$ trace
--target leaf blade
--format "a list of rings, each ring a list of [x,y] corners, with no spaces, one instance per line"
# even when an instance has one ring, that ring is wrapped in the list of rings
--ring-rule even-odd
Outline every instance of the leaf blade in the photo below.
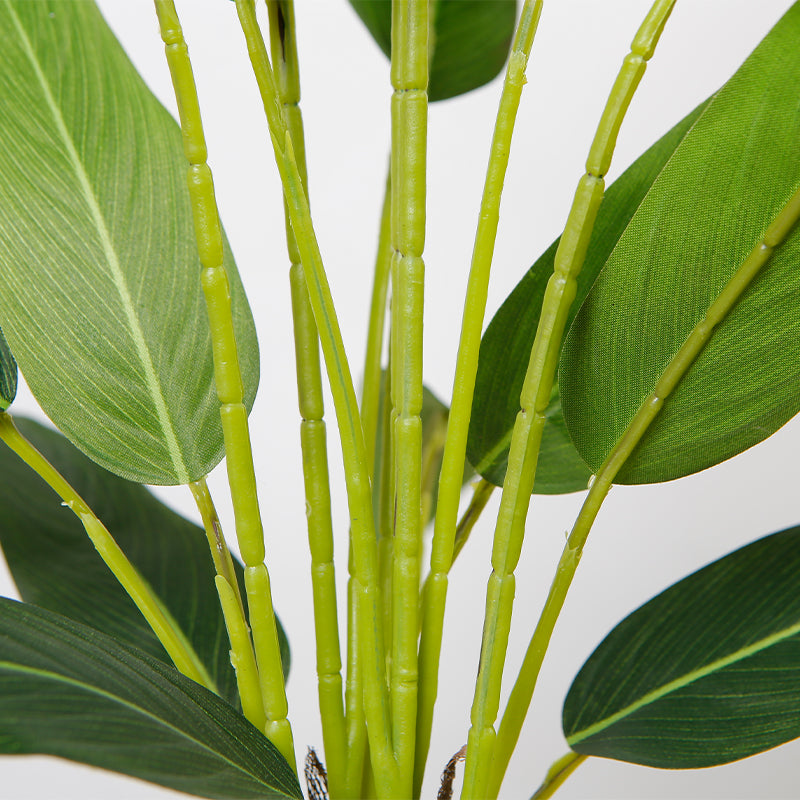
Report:
[[[800,603],[797,598],[796,577],[800,559],[800,528],[794,527],[749,544],[676,583],[631,614],[610,633],[588,659],[573,682],[564,704],[563,724],[568,743],[577,752],[667,768],[697,768],[726,763],[766,750],[800,736],[797,708],[800,703]]]
[[[175,123],[146,88],[93,4],[76,2],[19,3],[6,0],[0,6],[3,31],[0,52],[0,223],[8,234],[0,245],[0,320],[29,385],[46,412],[69,437],[100,464],[126,477],[148,483],[185,483],[203,476],[220,460],[223,451],[210,348],[182,164],[181,136]],[[228,248],[228,264],[249,407],[257,384],[257,347],[252,319]]]
[[[0,412],[5,411],[11,404],[15,398],[17,390],[18,374],[18,370],[16,362],[1,329],[0,330]]]
[[[796,113],[796,83],[800,76],[800,62],[794,45],[800,32],[800,6],[795,4],[712,101],[657,180],[623,234],[576,319],[563,349],[559,375],[568,430],[583,459],[596,471],[693,328],[800,183],[800,168],[791,153],[800,129]],[[617,483],[647,483],[674,479],[707,468],[749,448],[775,431],[800,409],[796,358],[790,345],[798,333],[793,267],[800,249],[797,230],[777,250],[767,266],[728,316],[715,327],[714,334],[616,477]]]
[[[498,486],[502,485],[505,476],[510,438],[519,405],[519,397],[538,322],[546,285],[553,268],[553,261],[559,240],[556,240],[526,273],[502,305],[488,327],[482,339],[467,449],[468,459],[482,477]],[[688,115],[653,145],[610,186],[599,212],[584,266],[579,276],[576,298],[567,321],[569,327],[607,259],[648,190],[707,104],[708,100]],[[552,494],[578,491],[586,488],[591,471],[572,444],[563,415],[559,389],[555,386],[548,409],[533,493]]]
[[[223,701],[168,667],[93,630],[45,610],[0,597],[0,753],[46,753],[117,771],[202,797],[239,798],[303,797],[292,769],[264,737]]]

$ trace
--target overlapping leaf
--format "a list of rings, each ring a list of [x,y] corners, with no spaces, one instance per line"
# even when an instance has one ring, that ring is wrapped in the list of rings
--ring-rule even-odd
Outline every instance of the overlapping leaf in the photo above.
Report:
[[[773,747],[800,736],[800,528],[796,527],[767,537],[738,550],[677,583],[630,615],[607,636],[581,669],[566,697],[562,725],[569,745],[578,752],[664,768],[695,768],[727,763]]]
[[[497,76],[506,61],[511,43],[516,19],[516,0],[436,0],[431,3],[433,55],[430,71],[428,95],[431,101],[446,99],[465,93],[485,84]],[[350,0],[351,4],[385,54],[391,55],[391,0]]]
[[[520,393],[538,323],[546,285],[552,273],[554,256],[558,245],[557,239],[528,271],[503,304],[488,327],[482,339],[467,451],[470,462],[485,479],[497,485],[502,485],[506,470],[509,444],[516,415],[519,410]],[[567,323],[573,319],[606,260],[652,185],[702,111],[703,105],[686,117],[642,155],[608,190],[601,206],[583,269],[579,276],[577,293]],[[553,494],[585,489],[591,472],[576,451],[569,437],[561,410],[561,402],[556,385],[548,409],[534,487],[534,493]]]
[[[293,770],[268,740],[225,702],[161,662],[65,617],[0,597],[0,754],[39,753],[53,755],[120,772],[197,796],[225,800],[303,798]]]
[[[690,332],[766,230],[767,226],[800,184],[798,85],[800,81],[800,4],[794,5],[708,106],[667,163],[623,233],[574,322],[563,349],[559,377],[565,421],[579,453],[594,471],[599,467]],[[712,338],[669,399],[615,480],[621,483],[644,483],[668,480],[696,472],[739,453],[770,435],[800,409],[800,363],[796,351],[800,332],[800,294],[797,290],[797,267],[800,256],[800,234],[796,229],[774,255],[729,315],[715,328]]]
[[[120,475],[144,483],[183,483],[203,477],[222,458],[223,448],[208,329],[185,176],[186,171],[179,128],[143,83],[93,4],[79,0],[1,0],[0,5],[0,240],[0,322],[26,379],[44,410],[66,435],[97,462]],[[237,337],[245,378],[247,407],[253,402],[258,378],[258,355],[252,318],[230,253],[226,251]]]
[[[0,329],[0,411],[4,411],[8,408],[15,398],[17,389],[18,371],[16,362],[10,350],[3,334],[2,329]]]
[[[227,637],[213,580],[214,570],[204,532],[167,508],[143,487],[118,478],[94,464],[57,433],[28,420],[17,419],[19,429],[71,483],[102,520],[128,557],[155,591],[192,644],[220,692],[234,706],[238,702]],[[104,632],[167,663],[172,663],[142,616],[96,552],[79,521],[35,473],[23,465],[11,451],[0,444],[0,543],[22,598]],[[286,672],[289,664],[289,652],[284,633],[279,629]],[[242,568],[236,561],[235,565],[244,597]]]

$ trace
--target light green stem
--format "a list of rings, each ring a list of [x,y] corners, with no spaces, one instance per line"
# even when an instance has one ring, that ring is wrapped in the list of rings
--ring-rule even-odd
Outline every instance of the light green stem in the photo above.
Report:
[[[392,3],[391,83],[394,90],[391,103],[392,146],[391,151],[392,337],[392,431],[395,489],[395,513],[392,590],[392,650],[391,691],[393,744],[399,772],[398,796],[406,798],[412,795],[416,726],[418,677],[417,657],[420,577],[419,558],[421,532],[422,384],[422,340],[424,273],[423,248],[425,243],[428,55],[428,0],[404,0]]]
[[[638,32],[612,89],[590,150],[585,174],[581,179],[555,256],[554,271],[547,285],[541,315],[521,393],[520,406],[511,439],[508,465],[494,538],[491,575],[488,584],[480,664],[472,709],[462,799],[475,800],[493,796],[489,782],[495,744],[494,722],[498,712],[503,669],[511,621],[515,584],[514,571],[520,555],[543,429],[568,312],[576,293],[576,279],[582,267],[604,189],[603,176],[609,168],[617,134],[625,113],[674,4],[674,0],[657,0]]]
[[[231,660],[236,674],[237,686],[244,716],[259,730],[265,730],[266,717],[257,668],[244,607],[231,555],[224,538],[216,511],[205,477],[189,485],[202,519],[217,574],[215,580],[231,649]]]
[[[390,224],[391,194],[391,179],[390,174],[387,178],[382,210],[369,316],[361,408],[361,417],[370,471],[374,482],[377,482],[376,468],[375,464],[377,432],[380,421],[379,415],[382,377],[381,360],[384,338],[388,290],[391,271],[391,257],[392,253]],[[384,447],[389,446],[384,439]]]
[[[268,724],[266,732],[290,764],[296,766],[290,726],[286,717],[287,709],[279,645],[266,568],[263,563],[265,553],[263,531],[259,509],[248,424],[231,311],[230,291],[223,259],[222,234],[204,137],[198,99],[190,61],[173,0],[154,0],[179,110],[185,155],[189,163],[188,184],[200,261],[202,268],[201,281],[206,300],[214,359],[215,377],[225,444],[228,475],[235,517],[237,537],[244,562],[250,620]]]
[[[529,800],[546,800],[552,796],[575,770],[589,757],[587,756],[573,752],[569,752],[552,764],[547,773],[545,780]]]
[[[0,439],[45,481],[80,520],[97,552],[139,609],[178,670],[198,683],[216,693],[217,688],[198,656],[180,628],[151,588],[127,558],[110,533],[79,494],[49,462],[20,432],[9,414],[0,411]]]
[[[715,328],[728,314],[800,217],[800,189],[798,189],[769,226],[763,238],[753,249],[708,309],[703,319],[697,323],[661,375],[653,391],[643,402],[598,471],[580,511],[561,558],[543,610],[527,650],[519,675],[511,693],[497,736],[492,773],[492,788],[498,790],[523,724],[550,639],[582,554],[583,548],[593,523],[616,475],[629,457],[671,393],[695,361],[711,337]]]
[[[342,796],[347,758],[335,576],[326,433],[319,354],[319,340],[297,246],[285,206],[287,247],[291,264],[290,277],[299,409],[301,416],[301,442],[314,611],[318,694],[330,796],[338,800]],[[298,166],[303,184],[307,188],[303,122],[300,107],[300,85],[293,0],[268,0],[270,46],[284,119],[297,149]]]
[[[423,595],[422,626],[419,669],[420,673],[414,789],[415,797],[419,796],[430,743],[435,703],[438,691],[438,676],[449,569],[452,565],[467,440],[492,258],[499,219],[499,208],[516,116],[525,80],[525,71],[542,8],[542,0],[527,0],[523,7],[508,63],[492,141],[466,294],[448,425],[439,484],[429,575]]]
[[[291,139],[283,118],[273,72],[256,17],[253,0],[236,0],[236,5],[254,72],[262,98],[291,221],[305,275],[314,316],[317,325],[339,426],[347,489],[359,627],[361,666],[363,670],[364,704],[372,760],[381,797],[394,797],[397,771],[392,750],[389,722],[389,711],[379,627],[377,554],[369,472],[357,401],[328,282],[324,269]]]

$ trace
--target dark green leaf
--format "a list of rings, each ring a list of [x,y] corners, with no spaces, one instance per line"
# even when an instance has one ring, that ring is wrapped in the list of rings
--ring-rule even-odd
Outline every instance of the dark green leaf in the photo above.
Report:
[[[514,32],[516,17],[516,0],[437,0],[430,5],[434,21],[432,34],[434,51],[430,72],[428,96],[431,101],[446,99],[465,93],[485,84],[498,75],[506,61]],[[391,54],[391,0],[350,0],[351,4],[387,57]]]
[[[46,413],[66,435],[94,460],[122,476],[145,483],[186,483],[207,474],[222,458],[223,446],[208,327],[186,183],[186,168],[178,126],[145,86],[93,4],[82,0],[9,1],[0,4],[0,236],[0,322],[28,383]],[[253,403],[258,377],[258,353],[252,317],[229,250],[226,258],[248,407]]]
[[[303,797],[294,772],[270,742],[226,703],[166,665],[93,630],[54,613],[4,598],[0,600],[0,754],[49,754],[120,772],[200,797],[232,800]]]
[[[11,404],[16,396],[17,386],[18,371],[16,362],[10,350],[3,334],[2,329],[0,329],[0,411],[5,411]]]
[[[559,377],[565,420],[578,452],[594,471],[599,467],[690,332],[766,230],[769,223],[800,184],[798,89],[800,82],[800,5],[796,3],[707,107],[664,168],[623,233],[575,321],[563,349]],[[620,483],[644,483],[670,480],[712,466],[748,448],[772,434],[800,409],[800,366],[796,344],[800,335],[800,294],[797,290],[797,265],[800,258],[800,233],[796,230],[777,251],[728,316],[716,328],[712,338],[668,400],[615,480]]]
[[[503,304],[488,327],[482,340],[468,443],[468,457],[478,473],[496,485],[502,485],[505,475],[511,434],[519,406],[520,393],[539,319],[545,288],[553,269],[553,262],[558,243],[557,239],[528,271]],[[642,155],[608,190],[599,212],[584,267],[578,279],[578,289],[567,324],[573,319],[597,276],[647,192],[702,111],[703,105],[686,117]],[[548,409],[534,488],[534,493],[553,494],[585,489],[591,472],[576,451],[568,435],[556,385]]]
[[[665,768],[700,768],[730,762],[774,747],[800,735],[800,526],[767,537],[738,550],[677,583],[630,615],[606,637],[580,670],[567,695],[563,713],[563,727],[569,746],[581,753]]]
[[[122,549],[155,591],[189,639],[222,695],[235,705],[237,701],[235,678],[229,657],[229,646],[214,584],[214,570],[204,532],[167,508],[143,487],[118,478],[94,464],[57,433],[28,420],[18,419],[16,425],[70,482],[104,522]],[[169,658],[136,607],[101,560],[77,518],[63,506],[46,484],[8,449],[0,445],[0,543],[22,599],[57,612],[99,630],[170,664]],[[288,672],[288,645],[282,630],[278,629],[285,657],[284,666]],[[243,598],[245,594],[241,566],[235,562]]]

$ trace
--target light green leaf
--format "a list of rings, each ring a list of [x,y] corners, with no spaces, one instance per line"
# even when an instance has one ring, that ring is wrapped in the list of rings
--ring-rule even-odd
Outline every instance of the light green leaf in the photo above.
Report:
[[[468,92],[487,83],[499,74],[507,59],[515,27],[517,0],[436,0],[431,3],[433,57],[430,69],[428,96],[430,101],[446,99]],[[351,4],[370,32],[383,52],[389,57],[391,52],[391,0],[350,0]]]
[[[6,340],[0,328],[0,411],[5,411],[12,403],[16,395],[17,388],[18,370],[16,362],[9,348]]]
[[[303,797],[294,772],[270,742],[226,703],[166,665],[93,630],[51,612],[3,598],[0,602],[0,754],[39,753],[53,755],[120,772],[200,797],[232,800]]]
[[[800,4],[795,4],[719,93],[713,99],[662,171],[624,232],[574,322],[563,349],[559,377],[565,421],[579,454],[596,471],[691,331],[765,231],[769,223],[800,184],[798,89],[800,82]],[[796,229],[783,243],[728,316],[717,327],[708,344],[670,397],[615,480],[620,483],[644,483],[669,480],[712,466],[748,448],[772,434],[800,409],[800,366],[796,344],[800,335],[800,294],[797,289],[800,234]]]
[[[163,505],[145,488],[112,475],[89,460],[59,434],[28,420],[16,419],[18,428],[57,468],[100,517],[124,552],[157,594],[194,647],[222,696],[234,705],[238,703],[235,679],[229,656],[229,644],[214,584],[214,569],[204,532]],[[8,449],[0,444],[0,543],[22,599],[95,628],[170,665],[171,661],[142,616],[96,552],[78,519],[61,505],[55,493]],[[289,666],[288,642],[279,626],[286,673]],[[243,599],[245,595],[241,565],[234,561]]]
[[[503,304],[488,327],[482,339],[467,449],[468,459],[482,477],[498,486],[502,485],[507,467],[508,451],[513,425],[520,406],[520,394],[539,318],[546,285],[553,271],[553,261],[559,240],[556,240],[528,271]],[[573,319],[602,267],[651,186],[705,106],[701,106],[680,122],[650,148],[609,187],[600,209],[584,266],[578,278],[578,289],[567,323]],[[548,409],[533,493],[544,494],[565,493],[585,489],[591,472],[577,452],[569,437],[561,410],[561,402],[556,385]]]
[[[675,584],[634,612],[614,629],[588,659],[571,686],[564,705],[563,728],[568,743],[576,752],[664,768],[695,768],[727,763],[773,747],[800,736],[800,595],[797,576],[800,572],[800,526],[763,538],[719,560]]]
[[[123,477],[146,483],[173,484],[199,479],[220,462],[223,447],[208,328],[186,184],[186,171],[179,128],[145,86],[93,4],[84,0],[0,1],[0,231],[0,322],[25,378],[46,413],[65,434],[94,460]],[[252,317],[229,251],[226,258],[248,407],[254,398],[258,376],[258,354]]]

